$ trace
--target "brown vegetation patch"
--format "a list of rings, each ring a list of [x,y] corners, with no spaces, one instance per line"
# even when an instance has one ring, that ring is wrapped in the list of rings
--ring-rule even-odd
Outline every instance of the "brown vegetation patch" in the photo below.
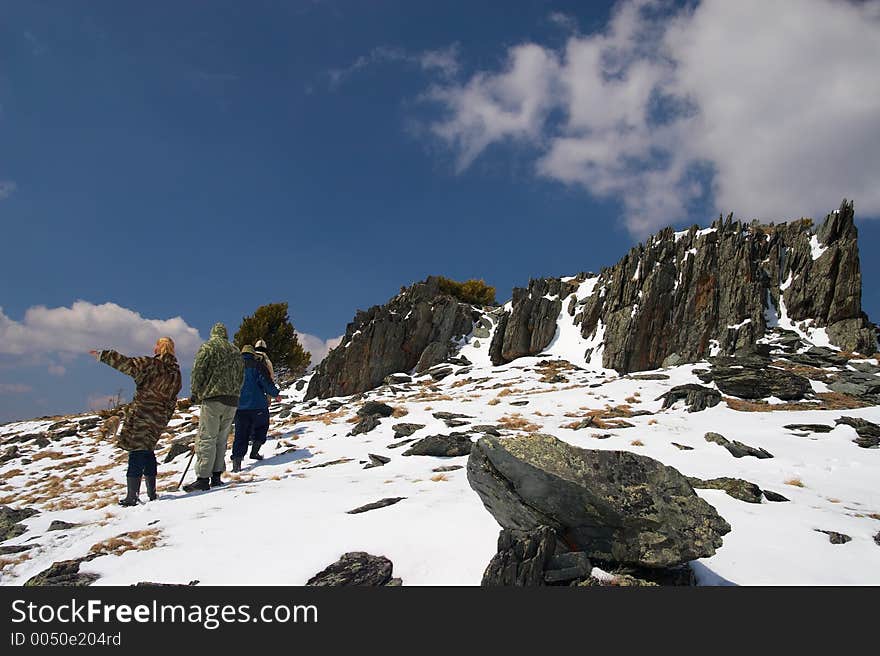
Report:
[[[335,419],[337,419],[345,414],[345,410],[340,410],[333,412],[327,412],[316,415],[302,415],[293,419],[291,423],[295,424],[320,421],[326,425],[332,424]],[[356,422],[359,419],[355,419]]]
[[[444,474],[438,474],[436,475],[431,477],[430,481],[436,482],[449,481],[448,477]]]
[[[836,375],[832,372],[827,371],[820,368],[814,367],[807,365],[794,363],[783,360],[775,360],[770,364],[774,367],[784,369],[791,372],[809,379],[819,381],[827,384],[835,381]]]
[[[409,412],[407,408],[403,406],[395,406],[393,408],[392,417],[396,418],[400,418],[406,416]]]
[[[514,413],[514,414],[502,417],[496,422],[505,429],[518,430],[529,432],[534,432],[539,430],[540,426],[531,422],[518,413]]]
[[[134,550],[139,551],[149,550],[159,546],[161,531],[157,529],[146,529],[148,530],[134,531],[124,533],[95,544],[90,548],[89,553],[101,556],[108,555],[113,555],[120,556],[125,552]]]
[[[836,410],[855,409],[869,406],[870,404],[848,395],[836,392],[822,392],[815,395],[820,399],[818,403],[801,401],[771,404],[761,400],[752,401],[729,397],[722,397],[723,401],[733,410],[747,412],[797,411],[801,410]]]
[[[792,477],[784,481],[784,484],[800,488],[804,488],[805,486],[801,479],[796,477]]]

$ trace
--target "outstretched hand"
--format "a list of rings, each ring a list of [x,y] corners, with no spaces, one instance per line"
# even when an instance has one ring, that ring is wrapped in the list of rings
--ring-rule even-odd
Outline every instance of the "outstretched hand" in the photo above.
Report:
[[[97,359],[99,358],[100,354],[100,352],[96,350],[90,350],[89,353],[91,356]]]

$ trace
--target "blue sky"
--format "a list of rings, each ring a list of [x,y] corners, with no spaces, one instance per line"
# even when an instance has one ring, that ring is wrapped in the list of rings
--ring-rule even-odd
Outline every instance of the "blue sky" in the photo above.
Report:
[[[356,309],[383,302],[402,286],[432,274],[483,278],[498,288],[500,299],[535,275],[565,275],[614,263],[631,245],[664,224],[706,223],[720,212],[773,220],[825,215],[845,196],[855,198],[862,241],[865,310],[880,317],[879,265],[869,256],[880,243],[880,154],[880,90],[872,67],[879,53],[878,3],[855,5],[811,0],[759,13],[760,3],[570,2],[305,2],[77,3],[0,1],[0,220],[4,234],[0,274],[0,421],[78,410],[130,385],[125,377],[78,354],[95,346],[146,350],[156,331],[178,335],[184,368],[215,320],[235,331],[241,318],[265,302],[288,301],[294,323],[318,354],[324,341],[340,335]],[[821,46],[837,33],[849,35],[833,53]]]

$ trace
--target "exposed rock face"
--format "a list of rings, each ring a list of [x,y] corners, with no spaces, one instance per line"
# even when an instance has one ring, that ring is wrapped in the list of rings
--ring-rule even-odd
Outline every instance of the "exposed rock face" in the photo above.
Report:
[[[563,300],[577,289],[578,283],[551,278],[530,280],[528,288],[514,288],[511,311],[504,316],[503,325],[496,332],[499,341],[494,340],[489,350],[494,364],[502,364],[527,355],[536,355],[550,344],[556,332],[557,320],[562,309]]]
[[[544,572],[557,550],[557,534],[551,527],[541,526],[530,532],[526,531],[502,530],[498,539],[498,551],[487,566],[482,579],[482,586],[541,586],[545,585]]]
[[[674,387],[657,399],[656,400],[664,399],[663,409],[671,408],[677,401],[683,400],[687,406],[689,412],[697,412],[716,405],[721,401],[721,394],[716,390],[695,384],[686,384]]]
[[[548,435],[533,434],[505,439],[484,436],[475,444],[468,461],[467,479],[487,508],[503,528],[528,532],[542,526],[553,527],[572,550],[585,552],[589,558],[629,565],[659,568],[672,567],[694,559],[713,555],[730,527],[711,506],[696,495],[685,477],[676,470],[649,458],[627,452],[581,450]]]
[[[55,562],[49,567],[26,581],[23,585],[27,587],[54,586],[74,587],[89,586],[99,578],[99,574],[79,572],[81,563],[91,560],[94,556],[87,556],[82,558]]]
[[[417,455],[428,456],[451,457],[461,456],[470,454],[473,445],[470,436],[464,433],[455,433],[448,435],[438,435],[428,436],[414,443],[403,455],[408,456]]]
[[[594,336],[601,326],[604,330],[603,366],[623,372],[658,368],[672,355],[682,362],[699,360],[710,354],[714,344],[721,353],[730,354],[753,343],[784,316],[795,323],[809,321],[812,327],[825,327],[832,343],[846,350],[872,354],[877,348],[876,335],[861,308],[861,280],[856,228],[853,219],[853,204],[844,200],[837,212],[830,214],[814,236],[809,220],[767,226],[749,225],[731,219],[715,221],[707,231],[693,227],[683,235],[667,228],[630,251],[618,264],[601,272],[594,291],[575,318],[585,338]]]
[[[309,384],[305,398],[344,396],[366,391],[380,385],[388,374],[413,370],[417,366],[427,369],[446,357],[451,339],[470,334],[477,314],[471,306],[439,291],[439,280],[430,276],[426,281],[414,284],[384,305],[358,312],[353,322],[349,324],[341,344],[330,352],[318,366]]]

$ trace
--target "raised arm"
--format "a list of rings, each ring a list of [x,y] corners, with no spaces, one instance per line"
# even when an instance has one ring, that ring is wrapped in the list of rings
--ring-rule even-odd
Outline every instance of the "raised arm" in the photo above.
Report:
[[[113,350],[103,350],[99,352],[94,352],[98,360],[133,378],[137,378],[138,376],[149,363],[152,358],[146,357],[131,357],[123,355]]]

